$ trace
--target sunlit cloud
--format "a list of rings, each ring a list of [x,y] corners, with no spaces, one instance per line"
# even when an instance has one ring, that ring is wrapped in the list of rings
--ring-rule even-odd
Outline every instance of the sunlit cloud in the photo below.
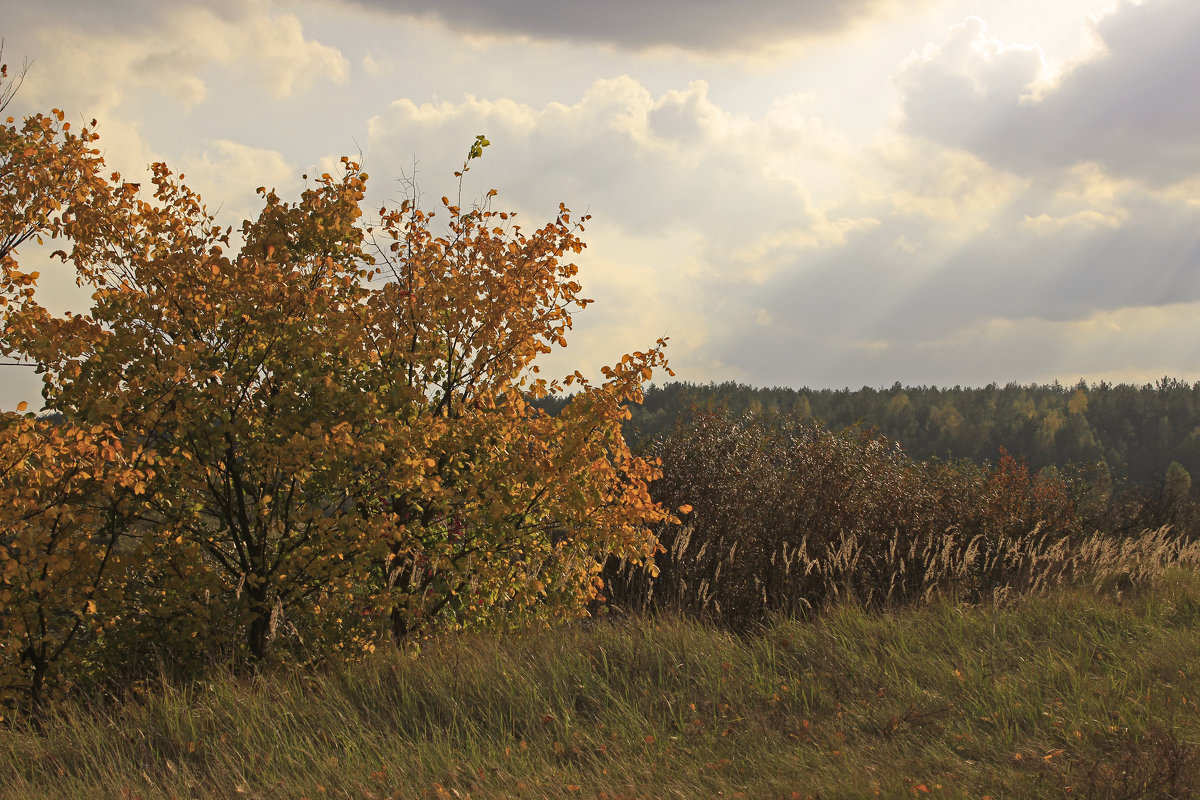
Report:
[[[129,176],[163,159],[233,225],[258,212],[257,185],[294,200],[308,175],[337,171],[341,154],[361,159],[371,176],[368,208],[420,190],[427,205],[461,190],[453,176],[479,133],[493,143],[462,180],[462,200],[469,204],[496,187],[495,206],[518,211],[521,224],[533,227],[555,216],[560,200],[589,221],[579,262],[585,294],[596,299],[548,368],[589,372],[666,334],[680,378],[794,385],[961,384],[1103,376],[1118,380],[1165,374],[1200,377],[1191,349],[1200,284],[1200,108],[1189,101],[1200,85],[1200,7],[1189,0],[1067,0],[1049,10],[1033,0],[930,0],[919,5],[886,1],[742,4],[598,4],[490,3],[456,0],[433,9],[401,0],[309,0],[281,5],[261,0],[131,0],[110,4],[45,0],[45,9],[19,4],[6,18],[9,62],[37,58],[14,111],[63,107],[74,120],[98,116],[109,166]]]

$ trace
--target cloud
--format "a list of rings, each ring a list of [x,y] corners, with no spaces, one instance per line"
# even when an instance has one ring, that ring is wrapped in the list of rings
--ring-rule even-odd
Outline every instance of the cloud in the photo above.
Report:
[[[761,284],[728,294],[724,314],[741,324],[720,326],[720,335],[711,337],[714,361],[753,383],[848,385],[903,383],[972,383],[1105,374],[1119,380],[1195,369],[1196,357],[1180,355],[1196,326],[1178,309],[1200,307],[1200,205],[1131,180],[1113,180],[1092,164],[1071,167],[1050,180],[1017,177],[965,151],[947,149],[924,139],[887,135],[866,151],[852,174],[866,175],[842,201],[824,210],[824,218],[873,219],[877,224],[853,226],[843,236],[803,250],[781,248],[773,272]],[[1116,339],[1099,321],[1125,320],[1120,327],[1139,334]]]
[[[655,94],[630,77],[597,81],[576,103],[538,106],[468,97],[459,103],[418,104],[402,99],[372,121],[367,165],[374,174],[396,174],[406,153],[421,153],[424,176],[455,167],[475,134],[486,133],[494,145],[468,176],[468,184],[501,189],[500,205],[519,208],[539,223],[560,199],[595,216],[583,262],[583,285],[601,301],[583,315],[568,360],[581,355],[598,364],[615,346],[637,347],[665,332],[673,336],[675,362],[689,378],[740,376],[755,382],[865,381],[866,376],[951,375],[979,373],[956,347],[963,342],[980,343],[979,320],[991,321],[987,341],[999,342],[1006,330],[1021,348],[1025,330],[1041,331],[1029,364],[1043,363],[1052,339],[1093,317],[1200,300],[1200,207],[1128,180],[1116,180],[1091,163],[1065,168],[1051,181],[1016,175],[970,152],[900,133],[881,133],[866,150],[856,149],[805,113],[802,99],[783,99],[758,118],[735,114],[713,102],[703,81]],[[820,161],[843,176],[842,191],[816,199],[802,181],[808,164]],[[1014,360],[994,355],[995,365],[1016,369]],[[912,373],[891,373],[889,357]],[[432,197],[451,192],[428,186]]]
[[[218,214],[219,222],[237,228],[242,220],[255,217],[262,207],[262,202],[253,191],[258,186],[274,189],[286,200],[298,195],[301,184],[300,172],[279,152],[269,149],[252,147],[228,140],[216,140],[205,150],[184,155],[178,162],[179,172],[186,176],[184,182],[200,194],[210,213]]]
[[[626,76],[596,81],[575,104],[550,103],[539,108],[506,100],[487,100],[469,96],[460,103],[419,104],[403,98],[370,122],[367,160],[371,173],[394,175],[411,168],[411,154],[421,153],[421,171],[445,174],[458,166],[475,134],[486,133],[494,147],[473,167],[472,182],[486,181],[500,189],[501,199],[526,209],[552,209],[558,200],[620,227],[626,234],[645,235],[681,226],[701,232],[706,242],[731,257],[745,242],[789,228],[804,228],[814,221],[814,210],[802,186],[770,169],[764,157],[770,149],[779,155],[803,152],[805,137],[802,128],[780,146],[777,120],[740,118],[716,106],[707,98],[707,85],[699,81],[656,97],[634,79]]]
[[[428,19],[469,35],[592,42],[636,51],[663,46],[703,52],[758,51],[772,45],[835,34],[869,20],[911,10],[915,2],[923,4],[929,0],[803,0],[751,0],[735,4],[726,0],[656,0],[648,3],[641,0],[560,0],[549,5],[541,0],[521,0],[499,3],[488,0],[445,0],[435,5],[415,0],[345,0],[351,4],[412,18]]]
[[[804,163],[848,157],[840,148],[849,147],[791,104],[773,108],[757,118],[732,113],[713,102],[703,81],[655,94],[628,76],[595,81],[575,103],[538,106],[467,96],[463,101],[418,104],[404,98],[370,121],[366,165],[372,176],[411,174],[414,154],[420,154],[417,178],[428,200],[458,191],[445,177],[460,165],[473,136],[484,132],[493,144],[464,181],[464,203],[493,186],[500,191],[495,207],[519,210],[524,226],[539,224],[553,214],[560,199],[575,211],[594,215],[585,236],[589,248],[579,260],[585,293],[598,301],[581,316],[567,359],[597,365],[629,348],[640,349],[663,334],[673,335],[673,358],[711,375],[720,368],[705,349],[739,321],[730,300],[769,278],[775,269],[792,264],[797,253],[835,244],[877,221],[823,213],[796,177]],[[376,194],[403,193],[403,186],[378,184],[372,177]]]
[[[1084,163],[1095,163],[1108,175],[1138,180],[1152,186],[1167,186],[1200,174],[1200,106],[1192,101],[1200,77],[1200,5],[1191,0],[1151,0],[1137,4],[1123,0],[1112,12],[1090,23],[1098,51],[1057,75],[1049,75],[1039,48],[1002,43],[988,36],[985,22],[975,17],[954,28],[944,43],[912,57],[898,72],[894,80],[901,93],[906,131],[976,154],[995,166],[1023,174],[1049,174]]]
[[[1061,381],[1069,384],[1078,380],[1143,383],[1168,375],[1200,375],[1200,354],[1193,345],[1200,333],[1200,302],[1149,308],[1130,308],[1096,313],[1081,320],[1054,321],[1032,318],[992,318],[974,322],[940,337],[914,341],[857,339],[848,336],[813,330],[784,339],[773,338],[775,330],[751,323],[742,339],[722,342],[723,378],[747,380],[757,385],[832,387],[886,386],[898,380],[905,385],[980,385]]]
[[[917,341],[944,336],[981,318],[1028,318],[1055,321],[1077,320],[1102,311],[1200,300],[1200,209],[1142,194],[1126,195],[1115,213],[1083,208],[1053,194],[1031,189],[1019,192],[977,224],[946,226],[938,220],[878,209],[879,226],[850,233],[845,242],[794,255],[792,267],[779,269],[752,299],[775,318],[798,320],[802,329],[851,330],[857,338]],[[900,197],[881,198],[880,203],[905,201]],[[793,333],[781,328],[779,336],[786,338]]]
[[[337,49],[305,37],[300,19],[292,15],[269,15],[263,14],[230,25],[218,23],[208,40],[213,46],[213,58],[223,65],[235,64],[249,79],[261,81],[276,97],[286,97],[321,82],[346,84],[349,74],[349,63]],[[188,27],[191,22],[180,19],[181,28]]]
[[[145,0],[111,5],[62,0],[47,0],[41,16],[24,7],[18,10],[18,30],[25,35],[20,46],[32,56],[32,66],[9,112],[20,115],[57,108],[64,109],[73,123],[99,120],[100,144],[108,167],[134,180],[155,160],[177,161],[180,152],[163,152],[170,142],[146,133],[144,122],[153,117],[172,140],[186,142],[184,148],[197,146],[181,128],[188,114],[209,104],[216,108],[229,98],[210,98],[210,85],[222,79],[234,81],[247,97],[287,98],[307,88],[348,82],[349,64],[338,50],[306,37],[298,17],[273,12],[267,3],[256,0],[240,3],[222,0],[160,4]]]
[[[241,7],[228,3],[173,3],[168,6],[136,3],[119,6],[115,13],[101,20],[93,17],[95,4],[81,4],[76,15],[76,3],[49,0],[49,6],[62,10],[53,27],[38,24],[34,65],[22,90],[22,102],[38,108],[56,106],[99,117],[109,116],[123,102],[157,93],[186,109],[208,99],[205,71],[215,66],[231,70],[244,82],[260,86],[276,97],[284,97],[322,82],[346,83],[350,65],[337,49],[305,37],[301,21],[295,15],[274,13],[263,3],[249,3]]]
[[[408,191],[388,178],[414,173],[427,201],[459,193],[453,174],[481,132],[494,143],[461,184],[465,205],[496,186],[495,208],[517,209],[527,230],[554,216],[559,200],[592,217],[579,258],[584,294],[599,301],[577,317],[571,347],[550,363],[587,371],[668,334],[672,362],[688,380],[740,378],[758,384],[969,383],[1102,376],[1132,379],[1196,369],[1194,315],[1200,303],[1200,166],[1190,93],[1200,72],[1200,13],[1178,0],[1123,3],[1090,25],[1098,47],[1060,70],[1034,46],[996,40],[974,17],[894,68],[920,21],[838,43],[836,61],[824,48],[751,74],[739,68],[752,49],[839,32],[912,6],[892,0],[821,2],[594,4],[449,0],[435,9],[405,0],[278,4],[264,0],[130,0],[117,5],[44,0],[55,31],[26,3],[14,8],[23,47],[39,60],[19,100],[101,117],[102,142],[116,169],[165,157],[230,224],[259,210],[254,185],[275,186],[289,200],[297,196],[299,172],[336,171],[338,155],[362,147],[371,187],[366,209]],[[629,53],[659,46],[687,50],[685,57],[645,58]],[[888,119],[887,87],[869,77],[891,74],[898,105]],[[472,46],[473,35],[519,42],[499,49]],[[434,33],[412,19],[425,16],[445,26]],[[489,61],[510,50],[524,52],[489,69]],[[558,46],[521,48],[519,41],[556,41]],[[714,53],[742,55],[736,64],[709,57]],[[355,56],[354,85],[343,53]],[[29,31],[46,31],[36,51]]]

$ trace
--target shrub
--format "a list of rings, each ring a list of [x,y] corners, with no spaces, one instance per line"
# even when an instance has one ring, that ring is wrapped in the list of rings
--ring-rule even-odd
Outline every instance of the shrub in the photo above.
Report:
[[[1054,473],[1032,475],[1025,464],[1004,453],[996,465],[913,460],[895,443],[874,432],[854,428],[835,433],[796,415],[732,417],[728,412],[697,410],[652,450],[662,461],[663,476],[651,487],[654,498],[671,508],[690,507],[681,527],[659,526],[658,576],[641,567],[610,560],[604,573],[614,605],[626,609],[670,608],[742,628],[771,614],[806,614],[832,602],[849,600],[877,609],[949,594],[968,602],[992,601],[1015,592],[1038,591],[1069,581],[1112,581],[1116,575],[1147,577],[1168,563],[1197,558],[1197,548],[1161,529],[1133,538],[1086,532],[1077,500],[1087,490]]]

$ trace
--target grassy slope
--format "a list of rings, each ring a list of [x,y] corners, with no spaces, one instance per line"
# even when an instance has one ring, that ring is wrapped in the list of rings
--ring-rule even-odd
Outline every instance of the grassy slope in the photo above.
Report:
[[[365,664],[324,674],[281,672],[202,685],[148,687],[140,700],[106,712],[75,710],[51,721],[42,735],[0,731],[0,798],[387,797],[779,798],[946,797],[1200,797],[1200,575],[1176,572],[1157,588],[1117,600],[1079,591],[1026,599],[1004,609],[968,609],[948,603],[872,617],[846,607],[812,623],[783,622],[742,639],[677,620],[625,622],[508,637],[457,635],[426,645],[418,655],[378,654]]]

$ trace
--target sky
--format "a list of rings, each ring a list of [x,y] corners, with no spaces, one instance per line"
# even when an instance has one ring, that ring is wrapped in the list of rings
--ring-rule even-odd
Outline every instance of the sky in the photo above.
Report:
[[[588,373],[669,336],[668,356],[678,379],[799,388],[1097,381],[1144,383],[1164,376],[1200,380],[1200,5],[1194,0],[607,0],[170,0],[0,0],[0,31],[8,64],[31,63],[9,114],[62,109],[75,121],[97,118],[107,164],[133,181],[154,161],[166,161],[228,225],[255,215],[257,185],[297,198],[305,175],[334,170],[342,154],[361,161],[371,177],[367,208],[403,198],[412,179],[428,200],[458,191],[454,177],[477,133],[493,143],[464,179],[464,199],[497,189],[496,207],[517,211],[528,227],[553,219],[559,203],[592,216],[578,262],[585,295],[597,301],[578,315],[567,347],[544,362],[543,374]],[[40,288],[50,308],[87,310],[67,267],[47,265]],[[39,382],[23,369],[0,369],[0,407],[38,398]]]

